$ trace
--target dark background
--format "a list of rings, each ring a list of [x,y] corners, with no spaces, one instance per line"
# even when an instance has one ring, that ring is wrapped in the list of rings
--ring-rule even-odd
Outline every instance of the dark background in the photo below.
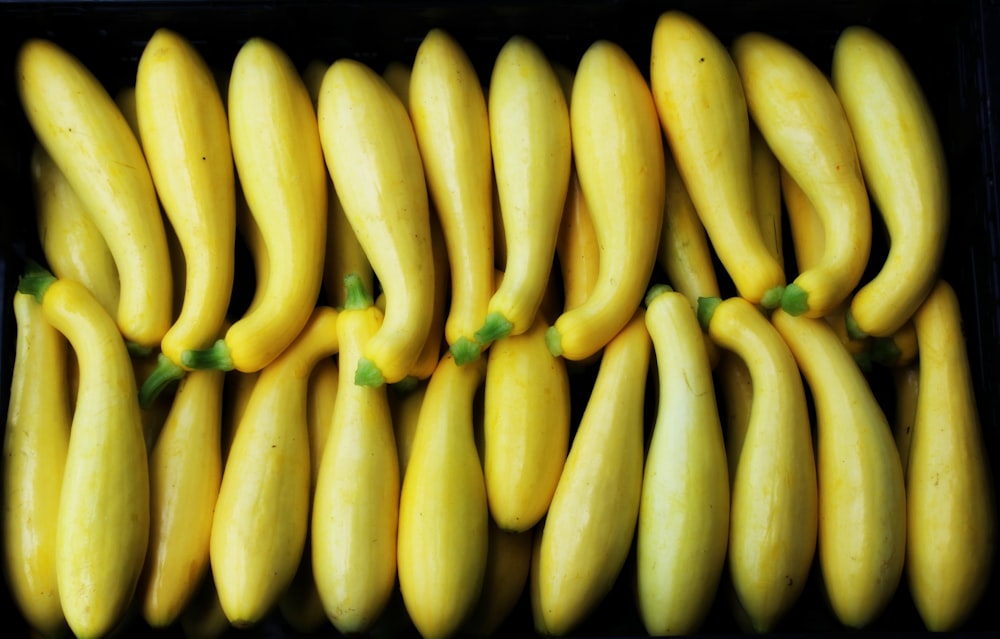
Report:
[[[270,38],[290,54],[301,68],[315,58],[331,61],[342,56],[360,59],[380,72],[390,60],[410,63],[422,38],[431,27],[443,27],[456,37],[472,58],[485,84],[495,55],[509,36],[520,33],[534,39],[552,59],[572,69],[585,49],[597,38],[609,39],[625,47],[643,71],[648,71],[650,39],[657,16],[668,8],[684,9],[707,25],[727,44],[742,31],[760,30],[782,37],[828,72],[833,46],[843,27],[865,23],[891,40],[910,62],[928,96],[942,134],[951,181],[951,222],[942,274],[957,289],[962,305],[968,349],[988,452],[996,467],[1000,414],[1000,212],[996,176],[1000,140],[997,99],[1000,89],[999,0],[838,0],[806,2],[791,0],[576,1],[574,2],[275,2],[160,2],[156,1],[0,2],[0,299],[0,408],[6,415],[15,331],[10,300],[26,257],[43,261],[35,230],[28,165],[33,135],[20,109],[14,85],[14,59],[21,42],[32,36],[48,37],[82,59],[112,93],[134,82],[135,67],[146,41],[157,27],[171,27],[189,39],[213,67],[227,69],[241,44],[252,35]],[[644,635],[634,606],[627,564],[618,585],[576,634],[592,636]],[[798,606],[777,630],[778,635],[843,631],[824,605],[816,571]],[[866,634],[907,634],[924,630],[906,593],[905,580],[890,607]],[[964,630],[971,633],[1000,630],[996,605],[996,568],[990,590]],[[703,635],[739,633],[722,585],[715,609],[702,629]],[[532,634],[530,611],[524,597],[500,634]],[[276,616],[255,629],[230,633],[235,636],[288,637],[296,635]],[[3,625],[25,637],[26,630],[5,589],[0,595]],[[878,268],[887,248],[876,221],[871,268]],[[119,631],[124,636],[151,634],[136,620]],[[873,385],[892,410],[883,378],[873,375]],[[234,309],[245,300],[246,290],[235,291]],[[250,265],[236,275],[246,283]],[[158,634],[180,636],[178,628]],[[403,623],[401,633],[413,632]]]

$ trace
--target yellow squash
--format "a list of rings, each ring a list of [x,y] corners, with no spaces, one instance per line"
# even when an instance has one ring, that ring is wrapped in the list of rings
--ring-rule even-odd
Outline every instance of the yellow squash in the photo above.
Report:
[[[45,270],[29,271],[22,279],[18,290],[31,293],[40,302],[45,319],[68,339],[79,365],[79,381],[59,501],[54,559],[62,610],[71,631],[78,637],[100,637],[110,632],[123,620],[140,577],[149,538],[149,485],[148,464],[134,374],[126,344],[113,318],[81,283],[55,278]]]
[[[493,289],[494,272],[492,206],[493,165],[486,97],[471,59],[458,41],[445,30],[436,27],[428,32],[417,48],[408,85],[409,111],[420,150],[430,196],[446,241],[451,295],[444,330],[445,339],[460,365],[479,356],[480,348],[473,335],[484,323]]]
[[[370,386],[398,382],[409,375],[427,340],[433,319],[434,263],[430,226],[430,209],[426,179],[417,141],[407,109],[384,79],[363,63],[345,57],[332,63],[323,78],[317,108],[321,141],[328,170],[350,223],[372,267],[386,298],[383,325],[368,343],[355,375],[355,382]]]
[[[328,215],[323,284],[328,303],[336,308],[342,306],[346,298],[344,278],[352,273],[360,277],[367,290],[374,291],[375,283],[373,269],[344,212],[342,204],[328,174]],[[317,107],[322,81],[329,64],[317,58],[308,63],[303,71],[303,77],[309,90],[314,107]]]
[[[501,529],[518,532],[530,529],[545,515],[560,476],[569,447],[570,431],[570,384],[565,359],[551,357],[545,342],[546,323],[544,315],[538,314],[531,329],[518,335],[512,335],[493,344],[490,349],[484,388],[483,467],[491,517]]]
[[[346,302],[337,319],[340,380],[328,437],[319,465],[311,516],[312,572],[327,616],[338,631],[345,634],[362,633],[370,630],[387,605],[395,585],[396,569],[396,539],[399,503],[400,479],[387,386],[370,387],[354,384],[352,376],[365,344],[380,328],[383,316],[357,276],[348,276]]]
[[[488,316],[475,337],[484,346],[509,335],[518,335],[530,329],[544,297],[553,264],[557,239],[568,187],[573,152],[569,111],[561,82],[547,56],[535,42],[523,36],[513,36],[504,43],[494,60],[489,87],[489,125],[504,250],[504,278],[488,302]]]
[[[944,252],[949,220],[949,187],[944,152],[933,114],[915,74],[898,49],[883,36],[867,27],[856,25],[845,29],[836,41],[832,59],[832,81],[853,133],[866,186],[888,233],[889,243],[888,255],[879,271],[855,293],[850,303],[850,319],[855,332],[880,337],[890,336],[908,320],[934,285]]]
[[[114,314],[118,306],[120,286],[116,264],[106,242],[68,181],[42,145],[36,145],[31,156],[31,172],[34,191],[39,240],[48,265],[53,274],[60,278],[73,279],[85,285],[109,313]]]
[[[912,432],[915,419],[920,377],[919,359],[904,365],[891,368],[892,385],[894,396],[893,432],[904,473],[908,472],[909,451],[912,439]]]
[[[728,559],[731,582],[741,608],[755,632],[771,632],[796,603],[805,587],[813,562],[817,540],[818,514],[817,475],[806,393],[795,358],[776,329],[758,309],[742,298],[732,297],[717,302],[713,309],[711,300],[702,301],[703,320],[710,338],[730,357],[735,357],[748,379],[728,408],[739,411],[745,404],[739,398],[748,398],[743,426],[738,435],[731,431],[727,434],[739,441],[729,441],[731,479],[732,483]]]
[[[328,229],[324,278],[324,285],[329,303],[337,307],[342,306],[345,301],[343,281],[347,275],[354,274],[361,278],[369,290],[374,290],[376,283],[373,268],[358,240],[347,218],[342,204],[331,181],[328,185]]]
[[[62,172],[104,238],[114,258],[120,277],[120,299],[115,317],[120,330],[128,341],[145,348],[157,347],[172,322],[171,271],[164,224],[155,189],[140,144],[121,111],[96,76],[72,54],[54,43],[44,39],[29,39],[21,45],[16,62],[17,87],[24,112],[39,141]]]
[[[749,369],[741,357],[733,352],[723,350],[719,354],[715,369],[721,415],[723,419],[730,483],[736,474],[736,467],[749,424],[750,414],[753,403],[753,388]]]
[[[563,310],[570,310],[582,304],[593,290],[599,271],[600,248],[594,228],[592,217],[581,189],[575,169],[570,174],[569,183],[556,246],[556,253],[560,270],[563,293]]]
[[[939,279],[913,317],[919,345],[919,386],[908,455],[907,476],[907,521],[909,533],[906,556],[906,572],[909,589],[921,619],[930,631],[957,631],[984,596],[992,574],[996,541],[996,510],[995,495],[963,333],[961,311],[956,293],[947,281]]]
[[[420,636],[429,639],[456,636],[477,604],[487,565],[489,514],[484,479],[474,434],[474,405],[485,375],[486,359],[480,358],[461,366],[456,364],[450,352],[446,352],[429,380],[421,405],[409,459],[402,482],[399,507],[397,550],[398,580],[406,610]]]
[[[223,371],[190,371],[181,379],[172,401],[168,415],[151,451],[149,462],[150,490],[150,539],[140,590],[143,619],[153,628],[164,628],[176,621],[197,590],[209,568],[209,545],[213,515],[222,474],[221,440]]]
[[[427,380],[419,380],[415,385],[390,394],[390,405],[396,445],[400,479],[404,477],[410,458],[420,411],[427,387]]]
[[[310,375],[307,397],[307,412],[310,440],[310,467],[312,475],[312,484],[315,488],[323,453],[326,447],[332,425],[332,419],[340,386],[340,369],[337,358],[327,357],[317,361]]]
[[[574,163],[601,248],[598,279],[585,303],[560,315],[549,329],[547,336],[550,353],[575,361],[586,359],[601,350],[630,320],[641,303],[657,258],[665,195],[665,162],[661,129],[649,86],[635,63],[621,46],[607,40],[599,40],[590,45],[581,58],[573,83],[570,113]]]
[[[309,434],[311,483],[310,498],[314,497],[321,456],[328,438],[339,385],[339,368],[333,356],[318,360],[310,375],[307,392],[307,425]],[[297,570],[292,582],[280,598],[278,604],[282,617],[298,632],[304,634],[315,633],[329,623],[318,592],[312,568],[312,541],[307,531],[307,538]]]
[[[713,252],[704,228],[677,167],[672,153],[667,150],[665,154],[666,180],[664,211],[658,253],[658,262],[663,269],[672,288],[686,296],[692,308],[696,310],[699,297],[718,297],[720,293]],[[713,367],[717,365],[719,356],[718,350],[714,343],[703,337]]]
[[[224,396],[222,438],[222,456],[223,460],[227,459],[232,443],[255,384],[261,374],[259,372],[245,373],[237,371],[228,371],[226,377],[223,390]]]
[[[751,167],[754,189],[755,210],[759,227],[766,246],[777,262],[784,267],[782,206],[782,199],[780,175],[780,165],[756,125],[751,123],[750,131]]]
[[[695,208],[716,253],[740,294],[753,302],[772,307],[779,303],[785,280],[784,267],[771,252],[758,224],[750,133],[750,122],[739,74],[729,52],[711,30],[690,15],[677,10],[664,12],[657,20],[653,31],[650,67],[652,93],[663,130],[681,176]]]
[[[569,310],[581,305],[590,294],[598,278],[600,250],[591,213],[587,205],[574,164],[571,163],[568,185],[556,243],[556,255],[561,277],[562,299],[562,310]],[[567,104],[571,102],[574,73],[558,62],[553,67],[561,83]]]
[[[808,196],[784,167],[779,167],[779,177],[782,199],[787,217],[792,244],[792,254],[795,264],[795,268],[799,273],[812,269],[822,261],[825,242],[825,230],[817,213]]]
[[[274,360],[261,370],[249,396],[226,459],[211,529],[210,550],[211,567],[220,602],[227,617],[234,626],[243,627],[258,623],[275,605],[292,580],[299,565],[307,534],[310,499],[310,448],[307,421],[307,393],[310,374],[317,361],[337,352],[336,311],[329,306],[317,306],[296,339]]]
[[[394,386],[404,389],[418,381],[428,379],[434,372],[442,354],[442,349],[446,348],[445,327],[449,311],[450,279],[447,246],[439,220],[432,215],[430,224],[432,252],[434,263],[434,285],[433,296],[425,302],[430,306],[431,323],[427,338],[409,374]],[[384,312],[384,301],[376,301]],[[379,299],[384,300],[384,294]]]
[[[64,631],[66,625],[61,606],[57,582],[56,557],[57,524],[62,481],[70,435],[71,410],[68,383],[68,347],[65,337],[45,319],[41,306],[28,294],[15,291],[12,302],[16,326],[15,351],[3,445],[0,512],[3,518],[3,567],[6,586],[15,604],[29,626],[44,637],[53,637]]]
[[[784,167],[779,167],[782,196],[789,225],[793,252],[799,273],[813,269],[822,263],[826,244],[826,233],[819,215],[808,196]],[[860,363],[865,363],[875,349],[876,344],[873,339],[865,335],[852,334],[849,330],[848,323],[850,298],[841,301],[824,315],[844,344]],[[881,346],[882,358],[888,357],[892,350],[893,344],[889,338],[881,338],[883,342]]]
[[[181,361],[184,350],[207,348],[219,337],[229,304],[233,281],[236,214],[235,178],[226,111],[214,76],[199,52],[183,35],[166,28],[159,28],[149,39],[139,59],[135,84],[136,112],[141,143],[160,202],[183,254],[184,291],[177,318],[161,339],[160,349],[164,357],[141,391],[140,401],[144,405],[170,380],[178,379],[184,372]]]
[[[672,288],[687,296],[692,308],[696,308],[700,297],[718,297],[720,293],[711,247],[704,228],[671,153],[666,153],[666,178],[665,203],[658,257]]]
[[[876,620],[897,591],[901,576],[907,540],[906,499],[902,466],[889,423],[867,380],[843,342],[825,319],[792,315],[777,308],[770,319],[792,352],[811,392],[815,408],[817,475],[819,501],[818,558],[826,595],[835,617],[848,628],[865,628]]]
[[[467,618],[461,632],[469,636],[486,637],[494,635],[521,600],[527,585],[531,561],[533,533],[531,529],[520,531],[503,530],[491,515],[488,524],[487,556],[483,582],[477,604]],[[485,427],[484,410],[480,410],[481,405],[475,405],[474,410],[474,434],[481,465],[484,461],[485,445]],[[487,362],[487,375],[490,369]],[[490,351],[491,358],[495,351]]]
[[[729,532],[730,490],[725,447],[709,358],[697,314],[684,294],[657,285],[648,294],[644,322],[651,339],[658,371],[657,410],[645,460],[635,542],[636,558],[637,605],[643,625],[650,635],[689,634],[699,630],[713,602],[724,569]]]
[[[780,164],[802,189],[813,205],[824,229],[825,241],[821,260],[810,268],[800,271],[782,294],[781,305],[787,312],[814,317],[826,315],[849,297],[860,280],[867,265],[871,245],[872,221],[869,201],[852,132],[843,108],[827,76],[799,50],[774,36],[759,32],[747,32],[736,38],[730,49],[742,82],[750,116]]]
[[[304,81],[286,52],[266,39],[255,37],[243,43],[234,60],[228,90],[228,110],[231,147],[240,186],[268,256],[267,275],[253,305],[227,329],[222,339],[209,348],[186,350],[181,363],[190,368],[233,368],[244,372],[261,370],[291,344],[310,318],[321,288],[325,250],[327,214],[327,179],[314,108]]]
[[[639,307],[632,318],[602,352],[597,376],[576,431],[546,517],[536,531],[529,588],[533,622],[538,633],[564,635],[574,630],[609,592],[625,564],[635,534],[643,476],[643,448],[644,410],[651,343],[644,321],[644,311]]]

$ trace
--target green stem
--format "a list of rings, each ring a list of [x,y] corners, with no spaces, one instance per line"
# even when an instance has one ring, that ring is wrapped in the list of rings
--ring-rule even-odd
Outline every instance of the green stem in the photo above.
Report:
[[[344,307],[345,310],[362,310],[370,307],[373,303],[373,299],[370,293],[366,288],[364,283],[359,274],[355,273],[350,273],[344,277],[346,292]]]
[[[845,314],[846,331],[849,338],[853,340],[861,340],[866,338],[868,336],[859,326],[850,310],[848,309]]]
[[[801,286],[793,282],[785,287],[784,291],[781,296],[780,304],[783,311],[793,316],[799,316],[806,312],[809,308],[807,300],[809,294]]]
[[[45,293],[48,289],[57,279],[51,272],[32,260],[28,260],[27,264],[23,275],[19,278],[18,289],[21,293],[30,295],[34,297],[37,303],[41,304]]]
[[[786,286],[781,285],[771,288],[765,293],[761,299],[760,304],[764,309],[771,310],[781,305]]]
[[[191,369],[202,370],[206,369],[227,371],[233,370],[234,366],[228,346],[223,339],[218,339],[210,348],[186,350],[182,353],[181,360],[182,365]]]
[[[476,332],[474,336],[481,346],[485,347],[497,339],[501,339],[509,335],[513,328],[513,324],[498,312],[493,312],[488,314],[483,326]]]
[[[450,348],[453,357],[456,364],[460,366],[476,360],[480,357],[483,347],[479,342],[463,336],[456,341]]]
[[[140,408],[148,408],[159,395],[169,384],[182,378],[185,374],[185,370],[173,362],[161,352],[157,359],[157,365],[141,386],[139,393]]]
[[[547,330],[545,336],[545,342],[548,349],[553,357],[559,357],[562,355],[561,336],[555,326],[550,326]]]
[[[644,304],[647,308],[655,298],[664,293],[673,291],[673,288],[667,284],[661,284],[654,284],[647,292],[644,299]]]
[[[717,296],[709,296],[707,297],[699,297],[697,307],[697,318],[703,330],[708,330],[709,325],[716,309],[721,302],[721,298]]]
[[[362,357],[359,361],[355,374],[355,384],[368,387],[379,387],[385,383],[385,378],[380,370],[371,360]]]

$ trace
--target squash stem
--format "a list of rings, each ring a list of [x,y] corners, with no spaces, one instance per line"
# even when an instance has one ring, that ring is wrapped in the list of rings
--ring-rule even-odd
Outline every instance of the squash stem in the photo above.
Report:
[[[806,312],[809,308],[807,300],[808,296],[808,292],[799,285],[793,282],[787,286],[781,296],[780,305],[783,311],[793,316],[799,316]]]
[[[369,359],[362,357],[359,361],[355,373],[355,384],[368,387],[379,387],[385,383],[385,379],[379,368]]]
[[[57,279],[51,272],[32,260],[28,260],[24,273],[19,279],[18,286],[18,290],[22,293],[30,295],[35,299],[37,303],[41,304],[45,293],[51,285]]]
[[[663,283],[651,286],[644,298],[644,304],[647,308],[651,304],[653,300],[661,294],[673,291],[673,288],[667,284],[661,284]]]
[[[708,330],[709,325],[716,309],[722,301],[720,297],[716,296],[709,296],[707,297],[699,297],[697,307],[697,318],[703,330]]]
[[[485,347],[497,339],[501,339],[509,335],[513,328],[513,324],[500,313],[495,311],[488,314],[483,326],[476,332],[474,336],[481,346]]]
[[[187,368],[199,370],[207,369],[228,371],[234,369],[234,367],[229,348],[224,339],[218,339],[211,347],[203,349],[184,350],[181,357],[181,364]]]
[[[460,366],[476,360],[480,357],[483,348],[480,343],[472,339],[465,337],[461,337],[449,348],[456,363]]]
[[[785,286],[777,286],[768,290],[761,299],[760,304],[764,309],[771,310],[780,306],[781,306],[785,290]]]
[[[344,277],[346,293],[344,307],[345,310],[362,310],[370,307],[373,303],[373,298],[366,288],[364,283],[359,274],[355,273],[350,273]]]
[[[139,402],[141,408],[148,408],[159,395],[169,384],[182,378],[185,373],[185,369],[175,363],[161,352],[157,359],[157,364],[152,372],[143,383],[139,391]]]
[[[860,327],[849,308],[845,313],[845,317],[846,331],[849,338],[853,340],[860,340],[865,339],[868,335]]]
[[[558,330],[555,326],[550,326],[547,330],[545,336],[545,342],[548,349],[553,357],[559,357],[562,355],[561,336]]]

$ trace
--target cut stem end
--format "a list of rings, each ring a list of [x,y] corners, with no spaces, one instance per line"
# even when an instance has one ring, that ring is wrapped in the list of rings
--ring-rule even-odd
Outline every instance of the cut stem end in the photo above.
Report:
[[[358,363],[355,374],[355,384],[360,386],[373,387],[378,387],[385,384],[385,379],[380,369],[370,360],[366,358],[361,358]]]
[[[197,370],[221,370],[226,371],[233,370],[234,366],[229,348],[224,339],[218,339],[211,347],[204,349],[185,350],[181,356],[181,364],[185,367]]]
[[[483,326],[474,335],[476,341],[484,348],[497,339],[501,339],[509,335],[513,328],[513,324],[498,312],[491,312],[487,316]]]
[[[716,309],[722,301],[720,297],[716,296],[698,297],[697,314],[697,318],[703,330],[708,330],[709,325]]]
[[[808,292],[799,285],[793,282],[785,287],[784,291],[781,296],[780,305],[783,311],[793,316],[799,316],[809,310],[808,301]]]
[[[465,337],[461,337],[449,348],[456,364],[460,366],[478,359],[483,349],[482,345],[478,342],[472,339]]]

